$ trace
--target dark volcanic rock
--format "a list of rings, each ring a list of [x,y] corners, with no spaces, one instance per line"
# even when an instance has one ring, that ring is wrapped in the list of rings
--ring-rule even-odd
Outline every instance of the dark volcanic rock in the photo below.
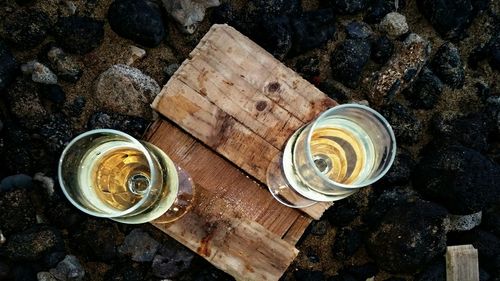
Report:
[[[378,223],[387,212],[397,207],[403,206],[409,203],[414,202],[420,200],[417,193],[412,189],[404,187],[394,187],[394,188],[385,190],[375,199],[371,202],[368,210],[362,218],[365,227],[372,227],[378,224]]]
[[[47,59],[49,63],[50,68],[55,71],[59,78],[70,82],[74,82],[78,81],[82,74],[82,71],[80,67],[73,59],[73,58],[66,54],[62,49],[55,47],[51,47],[47,53]]]
[[[323,92],[331,98],[335,100],[340,104],[346,103],[347,102],[351,99],[350,94],[342,89],[337,85],[330,80],[326,80],[328,81],[321,82],[317,87]]]
[[[366,280],[370,278],[375,276],[378,272],[379,271],[377,267],[374,263],[365,263],[367,264],[353,266],[346,268],[345,268],[341,271],[346,272],[356,278],[356,280]]]
[[[162,20],[160,8],[152,2],[141,0],[115,0],[108,9],[108,18],[111,28],[119,35],[125,38],[130,39],[139,44],[148,47],[155,47],[159,45],[166,35],[165,27]]]
[[[7,192],[0,192],[0,212],[1,214],[0,219],[1,231],[8,236],[12,233],[24,230],[36,223],[36,215],[30,197],[30,192],[25,189],[18,189]]]
[[[398,147],[396,156],[393,164],[385,176],[375,183],[375,187],[384,186],[391,186],[403,184],[407,183],[410,180],[411,172],[415,164],[415,162],[412,157],[410,153],[406,150],[404,148]]]
[[[75,256],[71,255],[67,255],[61,262],[59,262],[56,268],[50,269],[50,273],[58,280],[82,281],[85,275],[85,270],[79,261]]]
[[[64,50],[72,53],[83,54],[87,53],[95,49],[102,43],[104,36],[104,25],[102,21],[98,21],[89,17],[73,16],[60,18],[54,28],[54,35],[58,43]]]
[[[438,262],[432,264],[425,269],[416,276],[415,281],[441,281],[446,280],[446,266],[444,260],[439,259]]]
[[[152,280],[152,276],[148,276],[148,271],[150,271],[150,267],[136,263],[130,263],[128,264],[115,264],[112,269],[107,272],[104,277],[104,280],[115,281],[141,281]]]
[[[26,263],[22,263],[14,266],[12,270],[12,277],[14,281],[38,281],[37,278],[37,273],[34,265],[32,264]]]
[[[334,12],[330,9],[322,9],[304,13],[299,18],[292,17],[291,24],[293,31],[293,39],[292,52],[296,55],[321,46],[334,37],[336,29],[334,19],[335,21]],[[277,32],[275,29],[273,32]]]
[[[346,27],[346,33],[348,38],[353,39],[364,39],[370,37],[373,33],[371,27],[367,24],[363,22],[359,21],[354,21],[349,23]]]
[[[329,223],[327,221],[323,220],[319,220],[317,221],[313,221],[311,224],[311,234],[318,236],[322,236],[325,235],[329,227]]]
[[[372,45],[371,59],[375,62],[379,64],[385,64],[391,57],[394,51],[394,45],[392,41],[386,36],[382,35],[375,40]]]
[[[456,117],[448,112],[442,112],[434,116],[431,123],[434,133],[444,138],[447,142],[452,143],[452,142],[459,143],[467,147],[475,149],[479,151],[485,151],[489,148],[488,141],[488,137],[493,128],[493,124],[487,115],[476,113],[470,114],[466,116]]]
[[[367,246],[370,254],[382,269],[393,272],[400,272],[413,273],[420,269],[427,263],[434,258],[444,253],[446,246],[446,240],[445,219],[447,215],[447,210],[438,205],[428,202],[419,201],[394,208],[387,213],[380,222],[369,235],[367,239]]]
[[[361,234],[357,229],[353,229],[350,227],[342,227],[336,235],[334,243],[332,247],[333,255],[337,259],[342,261],[347,259],[351,257],[360,247],[362,243],[362,238]]]
[[[451,43],[447,42],[440,46],[434,57],[431,62],[431,66],[435,73],[442,81],[448,85],[453,88],[462,88],[464,84],[465,79],[465,75],[462,62],[457,48]]]
[[[340,14],[354,14],[359,12],[365,9],[367,5],[368,0],[330,0],[335,11],[336,12]]]
[[[0,93],[13,81],[15,77],[18,73],[18,67],[17,63],[15,59],[6,45],[0,40]]]
[[[56,229],[46,226],[37,225],[22,232],[11,235],[8,240],[5,246],[5,252],[7,257],[14,261],[33,261],[41,259],[43,256],[51,251],[58,250],[64,250],[64,244],[60,232]]]
[[[82,96],[77,96],[74,100],[65,107],[65,112],[67,112],[67,114],[73,117],[79,117],[82,113],[85,107],[86,103],[86,99]]]
[[[428,68],[424,68],[420,73],[418,77],[411,87],[408,87],[403,93],[405,97],[410,103],[411,107],[419,109],[432,109],[438,101],[443,89],[443,85],[440,79]]]
[[[316,82],[320,73],[320,66],[319,68],[320,59],[316,56],[309,56],[311,57],[306,57],[298,59],[293,68],[297,72],[305,79],[312,82]]]
[[[365,21],[369,23],[378,23],[384,18],[386,14],[399,10],[405,6],[405,1],[401,0],[397,1],[389,0],[372,0],[367,8],[367,12],[364,18]],[[395,3],[398,2],[398,9],[396,9]]]
[[[465,36],[465,30],[468,28],[475,16],[471,2],[471,0],[455,0],[451,1],[447,0],[418,0],[417,3],[420,11],[429,21],[435,30],[445,39],[460,39]]]
[[[64,91],[60,86],[56,84],[52,84],[48,85],[41,84],[40,86],[39,84],[39,93],[41,98],[47,100],[48,100],[55,104],[60,105],[64,103],[66,99],[66,95]]]
[[[4,38],[10,43],[21,49],[29,49],[34,47],[43,42],[47,35],[50,25],[48,16],[43,12],[30,9],[20,9],[7,15],[3,24],[4,28]]]
[[[67,229],[73,232],[76,228],[77,225],[78,227],[83,219],[82,213],[78,210],[65,199],[59,198],[59,200],[54,200],[50,203],[46,209],[45,213],[51,224],[56,226],[60,228]]]
[[[347,39],[338,46],[333,53],[331,59],[332,74],[334,78],[350,88],[356,88],[362,71],[370,56],[370,42],[365,39]]]
[[[169,245],[161,247],[157,254],[154,258],[152,264],[152,271],[154,276],[161,278],[173,278],[179,276],[189,268],[194,257],[194,254],[190,251],[184,248],[183,246],[173,247]]]
[[[294,271],[294,274],[295,280],[300,281],[324,281],[325,279],[323,272],[315,270],[301,269],[296,270],[298,271]]]
[[[124,242],[118,249],[119,253],[125,255],[130,256],[133,261],[142,262],[146,262],[150,261],[154,258],[156,253],[160,247],[160,244],[147,233],[138,228],[131,231],[125,238]]]
[[[5,191],[3,192],[10,191],[16,189],[20,189],[24,188],[27,189],[31,189],[33,186],[33,181],[32,177],[29,176],[24,174],[16,174],[18,175],[14,175],[6,177],[0,180],[0,191]]]
[[[489,159],[485,157],[475,150],[458,145],[452,145],[448,147],[436,148],[428,149],[414,171],[412,178],[414,187],[418,189],[424,195],[436,201],[441,203],[449,209],[451,213],[458,214],[472,214],[489,207],[497,201],[500,196],[500,191],[497,187],[500,180],[500,167]]]
[[[484,211],[483,212],[482,220],[481,225],[484,228],[490,231],[499,237],[500,237],[500,204],[496,206],[495,206]]]
[[[300,0],[255,0],[251,1],[255,9],[257,14],[262,14],[274,16],[289,15],[297,14],[302,11]]]
[[[123,131],[133,136],[138,138],[142,136],[146,129],[149,123],[148,121],[144,119],[139,117],[123,115],[115,113],[95,112],[89,119],[87,127],[89,129],[93,129],[108,128]]]
[[[279,17],[273,17],[265,20],[266,24],[262,25],[261,33],[257,36],[253,36],[256,41],[265,49],[278,59],[283,59],[287,55],[290,50],[292,46],[292,30],[289,18],[285,16]]]
[[[42,105],[38,95],[38,89],[36,84],[30,80],[25,79],[22,77],[18,77],[8,89],[7,94],[7,100],[12,113],[22,125],[29,129],[37,128],[47,117],[47,113],[45,109]]]
[[[344,226],[348,224],[358,217],[363,215],[367,210],[370,203],[374,196],[372,188],[365,188],[344,199],[337,202],[324,213],[323,218],[325,218],[329,221],[332,226]]]
[[[0,163],[1,170],[10,174],[25,173],[29,174],[33,172],[37,160],[39,160],[38,156],[42,154],[33,147],[35,144],[26,130],[11,122],[6,122],[4,127],[3,150],[0,150],[0,154],[3,160]]]
[[[393,102],[382,109],[381,113],[388,121],[391,125],[394,131],[395,136],[398,143],[412,144],[419,140],[422,134],[422,125],[420,121],[416,117],[413,112],[406,107],[399,103]]]
[[[116,257],[118,245],[123,242],[124,236],[118,229],[116,224],[104,220],[88,219],[83,225],[82,229],[75,234],[74,239],[74,247],[78,249],[87,256],[93,256],[102,261],[110,261]]]
[[[74,133],[72,128],[67,119],[63,116],[58,114],[50,116],[49,120],[40,126],[39,133],[43,141],[50,152],[55,153],[60,153],[73,137]]]

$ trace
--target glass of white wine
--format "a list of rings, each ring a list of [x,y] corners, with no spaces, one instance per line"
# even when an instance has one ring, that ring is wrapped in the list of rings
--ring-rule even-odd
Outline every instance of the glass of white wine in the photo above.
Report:
[[[343,104],[327,110],[321,114],[316,120],[296,131],[288,141],[284,150],[268,168],[267,177],[268,188],[276,200],[289,207],[302,208],[310,206],[318,202],[330,202],[342,199],[354,193],[362,187],[367,186],[375,182],[385,175],[393,163],[396,153],[396,141],[392,128],[385,118],[377,112],[369,107],[357,104]]]
[[[189,176],[179,167],[160,149],[152,144],[140,141],[123,132],[110,129],[99,129],[86,132],[73,139],[64,150],[59,161],[58,174],[60,185],[64,194],[72,204],[85,213],[98,217],[102,217],[125,223],[134,224],[148,222],[153,220],[157,223],[167,223],[177,220],[191,208],[194,198],[194,185]]]

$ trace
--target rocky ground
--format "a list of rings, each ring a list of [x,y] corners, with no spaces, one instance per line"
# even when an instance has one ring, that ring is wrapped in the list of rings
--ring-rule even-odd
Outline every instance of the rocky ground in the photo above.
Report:
[[[339,102],[358,102],[368,104],[383,113],[394,127],[399,147],[395,164],[385,178],[373,186],[335,204],[321,219],[310,226],[298,244],[300,254],[282,280],[388,280],[445,280],[444,252],[447,245],[472,244],[478,249],[481,280],[500,280],[500,79],[500,2],[484,0],[437,1],[433,0],[289,0],[218,1],[130,0],[3,0],[0,9],[0,262],[0,280],[232,280],[227,276],[150,225],[131,226],[89,217],[78,211],[64,198],[57,183],[56,166],[61,150],[71,138],[88,129],[108,127],[119,129],[140,137],[154,116],[147,105],[213,23],[230,23]],[[418,42],[420,52],[410,48],[412,42]],[[384,72],[391,83],[381,85]]]

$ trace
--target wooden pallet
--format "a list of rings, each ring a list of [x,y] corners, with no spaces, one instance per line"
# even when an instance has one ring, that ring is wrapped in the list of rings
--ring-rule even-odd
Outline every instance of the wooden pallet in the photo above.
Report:
[[[313,218],[318,219],[331,204],[322,203],[300,210],[288,208],[275,201],[265,186],[266,171],[273,158],[278,155],[293,132],[336,103],[294,72],[282,64],[263,49],[231,27],[224,25],[214,25],[164,87],[153,103],[153,108],[167,119],[158,119],[149,130],[145,138],[162,149],[192,176],[197,188],[197,200],[193,209],[184,217],[169,225],[153,224],[218,267],[240,280],[278,280],[298,253],[295,244]]]

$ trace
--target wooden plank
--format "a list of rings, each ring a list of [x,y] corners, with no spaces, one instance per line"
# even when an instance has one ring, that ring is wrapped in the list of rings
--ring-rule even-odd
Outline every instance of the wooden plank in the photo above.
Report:
[[[290,69],[285,66],[259,46],[233,28],[226,25],[214,25],[190,54],[190,59],[186,60],[168,82],[152,104],[153,108],[176,123],[182,128],[265,185],[267,169],[274,157],[282,150],[288,139],[296,130],[336,103]],[[317,220],[331,204],[321,203],[302,210]],[[261,220],[270,221],[262,215]]]
[[[448,246],[446,254],[446,281],[479,281],[478,251],[471,245],[461,245],[457,246]]]
[[[290,231],[296,233],[303,232],[308,224],[305,224],[300,211],[288,208],[276,202],[265,188],[244,174],[235,166],[167,120],[158,119],[148,130],[144,138],[166,152],[172,160],[190,174],[196,185],[196,199],[192,210],[179,220],[171,224],[152,224],[200,255],[219,268],[229,273],[239,280],[278,280],[283,273],[296,256],[298,252],[294,245],[301,235],[289,236]],[[274,214],[274,219],[263,214]],[[288,235],[287,240],[282,238]]]

